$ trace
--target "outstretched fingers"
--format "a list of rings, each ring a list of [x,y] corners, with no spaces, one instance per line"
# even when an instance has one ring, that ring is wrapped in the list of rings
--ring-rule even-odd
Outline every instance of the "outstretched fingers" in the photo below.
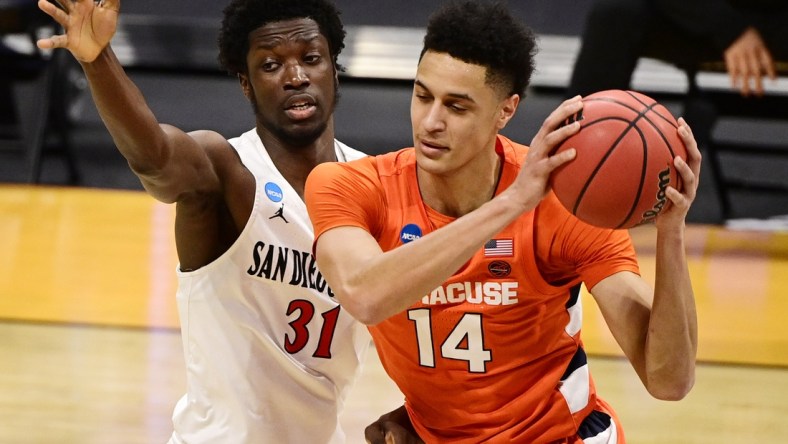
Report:
[[[64,11],[69,12],[71,9],[73,3],[80,3],[87,2],[96,3],[97,6],[115,10],[119,10],[120,0],[56,0],[52,0],[60,6]],[[49,1],[47,0],[39,0],[42,1]]]
[[[64,11],[67,13],[71,10],[71,6],[72,0],[51,0],[53,1]],[[47,0],[39,0],[39,6],[41,2],[42,1],[49,3],[51,3]]]
[[[41,10],[53,18],[64,29],[64,34],[42,39],[37,42],[38,47],[44,49],[61,48],[68,49],[76,59],[82,62],[93,62],[109,44],[116,31],[120,2],[119,0],[106,0],[97,3],[92,0],[54,0],[57,5],[48,0],[38,0],[38,5]]]
[[[63,48],[67,47],[68,39],[66,35],[54,35],[47,38],[37,40],[37,44],[38,48],[42,49],[46,49]]]
[[[51,17],[58,24],[65,29],[68,23],[69,15],[64,11],[65,7],[61,3],[68,3],[68,1],[61,1],[55,0],[62,7],[59,7],[47,0],[38,0],[38,8]],[[39,48],[44,49],[50,49],[66,47],[67,43],[67,37],[64,35],[54,35],[47,38],[38,39],[36,43]]]
[[[61,5],[62,2],[58,1],[58,4],[62,6],[60,8],[54,4],[47,0],[38,0],[38,6],[40,10],[41,10],[51,17],[59,24],[65,27],[68,21],[68,16],[67,9]]]

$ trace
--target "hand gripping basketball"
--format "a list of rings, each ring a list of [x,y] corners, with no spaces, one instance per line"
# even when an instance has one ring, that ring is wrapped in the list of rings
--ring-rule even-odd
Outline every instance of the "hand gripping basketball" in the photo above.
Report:
[[[566,209],[585,222],[601,227],[622,229],[652,222],[669,202],[665,194],[668,185],[681,190],[680,177],[673,164],[675,156],[687,159],[686,147],[677,133],[678,123],[667,109],[648,96],[633,91],[609,90],[595,93],[583,98],[584,106],[581,112],[569,119],[566,123],[580,120],[581,131],[569,137],[555,149],[555,153],[574,147],[577,151],[576,158],[553,172],[550,179],[553,191]]]

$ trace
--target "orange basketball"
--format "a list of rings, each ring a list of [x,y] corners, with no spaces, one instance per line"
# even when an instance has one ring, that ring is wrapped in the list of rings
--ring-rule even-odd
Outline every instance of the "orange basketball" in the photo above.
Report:
[[[627,228],[651,222],[669,202],[664,193],[668,185],[680,190],[680,178],[673,165],[673,159],[678,156],[686,160],[686,149],[677,132],[677,121],[666,108],[648,96],[633,91],[607,90],[583,97],[584,107],[582,111],[568,120],[567,124],[579,119],[582,128],[556,148],[555,153],[573,147],[577,150],[576,158],[553,172],[551,179],[553,191],[566,209],[585,222],[604,228]]]

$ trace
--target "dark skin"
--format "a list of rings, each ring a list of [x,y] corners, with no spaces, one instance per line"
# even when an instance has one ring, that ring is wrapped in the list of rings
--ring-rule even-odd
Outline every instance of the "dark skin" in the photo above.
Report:
[[[238,77],[245,96],[253,103],[265,105],[256,107],[256,128],[274,164],[295,190],[302,196],[305,180],[311,170],[319,163],[335,160],[333,122],[332,113],[335,102],[336,71],[325,39],[320,33],[317,25],[312,19],[298,19],[268,24],[250,33],[250,50],[247,56],[248,72]],[[244,227],[252,209],[255,187],[254,178],[222,137],[220,146],[214,146],[207,137],[206,150],[217,154],[212,163],[217,166],[218,180],[208,194],[194,202],[178,200],[176,223],[176,242],[182,268],[195,269],[213,261],[229,248]],[[292,116],[293,106],[306,108]],[[304,134],[312,140],[304,145]]]
[[[39,41],[40,48],[67,48],[82,64],[98,110],[116,145],[149,194],[163,202],[176,204],[175,236],[180,265],[183,270],[195,270],[215,260],[235,241],[248,220],[254,201],[255,179],[224,137],[213,131],[196,131],[187,133],[175,127],[158,122],[138,89],[126,75],[108,44],[115,31],[120,2],[111,0],[96,4],[91,1],[59,2],[60,8],[44,0],[38,6],[64,27],[66,34]],[[244,94],[255,105],[257,130],[274,164],[298,193],[302,195],[306,176],[318,163],[336,160],[332,114],[336,95],[336,70],[327,41],[313,20],[306,18],[267,23],[249,34],[250,48],[247,58],[248,71],[238,77]]]
[[[65,34],[39,40],[38,46],[45,49],[66,48],[82,64],[97,108],[116,145],[149,194],[163,202],[176,204],[175,238],[181,270],[193,270],[203,267],[223,254],[239,236],[251,215],[255,193],[255,179],[225,138],[217,132],[204,130],[187,133],[173,126],[159,123],[139,90],[128,77],[109,46],[116,29],[120,0],[105,0],[99,5],[90,0],[58,1],[59,8],[46,0],[39,0],[39,8],[54,18],[65,29]],[[305,17],[266,24],[250,33],[246,73],[239,75],[240,87],[255,109],[256,129],[274,164],[288,182],[302,197],[306,177],[317,164],[337,160],[334,145],[333,112],[336,100],[337,72],[327,41],[313,20]],[[407,422],[405,427],[388,420],[381,428],[384,434],[390,427],[399,438],[410,425],[406,415],[396,417]]]
[[[404,406],[402,406],[381,416],[378,420],[366,427],[365,432],[365,439],[368,444],[423,444],[424,442],[418,436],[409,419],[408,414]]]

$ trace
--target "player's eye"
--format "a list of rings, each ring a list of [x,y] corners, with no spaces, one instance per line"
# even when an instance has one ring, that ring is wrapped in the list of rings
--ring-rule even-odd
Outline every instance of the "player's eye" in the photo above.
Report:
[[[276,70],[281,65],[277,62],[271,61],[267,61],[269,62],[264,62],[261,66],[262,70],[266,72],[271,72]]]

